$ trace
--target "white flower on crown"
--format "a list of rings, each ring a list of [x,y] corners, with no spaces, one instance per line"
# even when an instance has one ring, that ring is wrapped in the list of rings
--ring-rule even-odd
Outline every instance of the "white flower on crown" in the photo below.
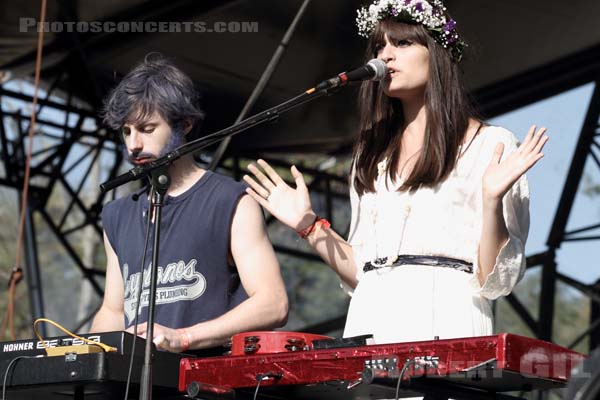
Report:
[[[423,25],[429,29],[439,29],[445,25],[447,21],[446,17],[442,12],[445,8],[439,0],[432,0],[431,3],[425,0],[377,0],[367,8],[362,8],[358,10],[357,26],[358,25],[360,36],[368,37],[380,20],[386,17],[392,16],[397,17],[403,12],[415,22]]]
[[[447,17],[444,6],[441,0],[375,0],[368,8],[364,7],[356,11],[358,14],[356,21],[358,27],[359,35],[368,38],[380,21],[386,18],[395,18],[402,22],[415,23],[423,25],[428,30],[435,40],[445,48],[450,50],[453,57],[459,62],[462,57],[463,48],[467,45],[460,38],[455,28],[455,21]]]

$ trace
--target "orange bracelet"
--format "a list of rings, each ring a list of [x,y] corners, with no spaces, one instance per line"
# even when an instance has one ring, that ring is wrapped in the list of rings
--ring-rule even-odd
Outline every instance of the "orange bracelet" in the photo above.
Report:
[[[323,218],[320,218],[317,214],[315,218],[315,219],[311,225],[310,225],[306,228],[300,231],[297,231],[298,235],[303,239],[305,239],[312,233],[317,231],[322,228],[322,227],[326,229],[330,228],[331,224],[330,223],[327,219]]]
[[[177,330],[180,336],[181,346],[181,352],[184,352],[189,349],[190,343],[190,337],[189,332],[188,332],[185,328],[177,329]]]

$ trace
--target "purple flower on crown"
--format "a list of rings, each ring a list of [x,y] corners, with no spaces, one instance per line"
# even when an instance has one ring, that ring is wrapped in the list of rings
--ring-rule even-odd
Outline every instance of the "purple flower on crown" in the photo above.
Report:
[[[454,31],[456,26],[456,22],[452,19],[451,19],[444,25],[443,30],[445,32],[450,32]]]
[[[392,7],[391,10],[391,14],[395,17],[397,17],[399,13],[397,9],[394,7]]]
[[[405,3],[405,6],[411,5],[409,4],[413,1],[411,0],[405,0],[404,5]]]
[[[416,3],[415,8],[417,11],[422,12],[423,10],[423,5],[420,1],[419,3]]]

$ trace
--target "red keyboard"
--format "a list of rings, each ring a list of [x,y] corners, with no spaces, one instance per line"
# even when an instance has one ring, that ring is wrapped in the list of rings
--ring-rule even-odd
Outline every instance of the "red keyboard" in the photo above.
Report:
[[[393,397],[400,373],[408,362],[402,376],[402,387],[411,387],[414,393],[424,393],[419,388],[445,388],[472,391],[481,395],[508,391],[556,388],[564,387],[569,379],[571,369],[586,356],[549,342],[511,334],[500,334],[493,336],[334,348],[314,349],[310,346],[286,352],[238,355],[207,358],[183,358],[180,366],[179,391],[202,389],[208,393],[221,393],[254,389],[260,381],[261,393],[268,393],[271,398],[310,398],[318,395],[324,398],[388,398]]]

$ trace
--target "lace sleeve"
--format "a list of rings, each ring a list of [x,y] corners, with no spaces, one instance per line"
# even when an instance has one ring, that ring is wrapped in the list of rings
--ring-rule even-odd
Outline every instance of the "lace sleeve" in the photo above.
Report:
[[[470,284],[479,295],[492,300],[509,294],[524,275],[526,263],[524,252],[524,248],[529,229],[529,190],[527,178],[524,174],[507,193],[503,199],[503,213],[509,236],[507,241],[498,254],[493,269],[486,279],[483,285],[480,284],[476,274],[478,267],[478,257],[476,253],[474,257],[474,272]],[[509,138],[505,143],[506,155],[517,148],[517,141],[511,133]]]

